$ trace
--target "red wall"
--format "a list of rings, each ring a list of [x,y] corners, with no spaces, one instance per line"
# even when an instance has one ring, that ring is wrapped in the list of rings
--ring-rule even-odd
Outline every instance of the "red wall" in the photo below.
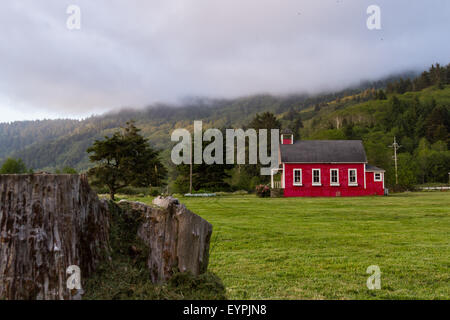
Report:
[[[384,195],[384,189],[383,185],[384,175],[382,172],[382,181],[374,181],[374,173],[372,172],[366,172],[367,190],[367,192],[371,195],[375,194],[380,195]]]
[[[364,172],[365,164],[361,163],[359,164],[284,164],[285,173],[285,188],[284,193],[285,197],[296,197],[300,196],[319,197],[352,196],[375,195],[373,194],[384,195],[383,182],[373,182],[373,173],[366,173],[366,188],[364,188]],[[339,169],[339,180],[340,186],[330,186],[330,169]],[[293,186],[293,169],[302,169],[302,186]],[[321,186],[312,186],[312,169],[321,169]],[[348,169],[357,169],[357,186],[348,186]]]

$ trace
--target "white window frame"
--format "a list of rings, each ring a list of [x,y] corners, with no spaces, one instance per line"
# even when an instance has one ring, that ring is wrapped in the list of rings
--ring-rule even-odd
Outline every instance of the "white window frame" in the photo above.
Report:
[[[331,169],[330,170],[330,186],[340,186],[339,179],[339,169],[333,168]],[[332,172],[335,171],[337,172],[337,182],[333,182],[332,179]]]
[[[382,177],[382,173],[380,172],[374,172],[374,180],[375,182],[379,182],[383,181]],[[378,173],[379,177],[377,180],[376,176]]]
[[[358,186],[357,169],[355,168],[351,168],[353,169],[348,169],[348,185],[351,186]],[[350,179],[350,172],[353,171],[355,172],[355,182],[351,182]]]
[[[293,185],[296,186],[302,186],[302,169],[293,169]],[[295,174],[296,172],[300,172],[300,182],[296,182],[295,179]]]
[[[315,186],[319,186],[323,185],[321,183],[321,169],[317,168],[316,169],[312,169],[312,185]],[[318,171],[319,173],[319,182],[314,182],[314,171]]]

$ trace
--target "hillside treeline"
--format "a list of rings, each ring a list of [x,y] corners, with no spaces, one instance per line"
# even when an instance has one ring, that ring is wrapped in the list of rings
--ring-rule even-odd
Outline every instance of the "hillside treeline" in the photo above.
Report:
[[[178,106],[166,105],[154,105],[142,110],[125,109],[120,112],[91,117],[84,120],[50,120],[7,123],[0,124],[0,163],[9,157],[22,159],[28,169],[50,171],[70,167],[83,172],[91,167],[86,150],[97,140],[111,135],[130,119],[136,120],[136,125],[154,148],[161,150],[163,162],[169,170],[168,184],[172,189],[185,185],[186,168],[175,168],[169,159],[171,147],[170,134],[175,128],[186,128],[192,130],[193,120],[203,120],[204,128],[213,127],[221,129],[260,126],[288,128],[295,132],[295,139],[363,139],[370,163],[387,169],[387,185],[395,185],[392,156],[394,151],[390,147],[395,136],[401,146],[399,150],[399,184],[404,188],[409,188],[415,184],[437,182],[444,183],[448,181],[449,163],[450,65],[443,67],[437,64],[420,74],[407,74],[388,78],[375,82],[363,82],[360,86],[336,92],[312,96],[306,95],[273,96],[261,95],[232,99],[191,99]],[[194,183],[197,190],[206,189],[234,190],[239,189],[253,190],[256,184],[268,182],[266,177],[259,177],[257,168],[250,166],[225,166],[210,172],[212,178],[196,173],[201,179]]]

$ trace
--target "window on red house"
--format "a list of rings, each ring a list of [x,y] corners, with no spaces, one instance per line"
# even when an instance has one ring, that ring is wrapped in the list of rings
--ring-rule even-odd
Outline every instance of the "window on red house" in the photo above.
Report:
[[[314,169],[312,170],[313,174],[313,185],[320,185],[321,181],[320,173],[320,169]]]
[[[302,173],[301,169],[295,169],[293,170],[294,176],[294,185],[302,185]]]
[[[357,185],[357,170],[355,169],[349,169],[349,185]]]
[[[337,169],[331,169],[330,172],[330,184],[333,185],[338,185],[339,183],[339,170]]]

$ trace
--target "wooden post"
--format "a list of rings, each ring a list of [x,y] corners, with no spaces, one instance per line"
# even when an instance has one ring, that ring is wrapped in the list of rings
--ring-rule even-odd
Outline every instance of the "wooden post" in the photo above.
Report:
[[[397,151],[401,146],[396,142],[396,138],[394,135],[394,142],[391,147],[393,147],[394,151],[394,155],[395,171],[396,185],[398,185],[398,173],[397,156]]]
[[[192,148],[192,144],[191,142],[190,155],[190,180],[189,193],[192,194],[192,179],[193,165]]]

